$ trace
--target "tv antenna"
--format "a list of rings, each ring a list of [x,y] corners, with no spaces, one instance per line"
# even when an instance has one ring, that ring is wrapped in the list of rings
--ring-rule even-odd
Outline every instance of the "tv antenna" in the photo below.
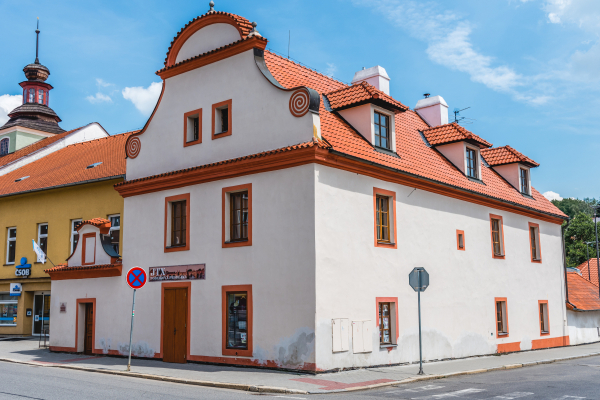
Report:
[[[459,123],[472,124],[475,119],[464,117],[460,115],[460,112],[471,108],[472,107],[467,107],[463,109],[461,109],[455,108],[453,112],[454,112],[455,117],[454,122]]]

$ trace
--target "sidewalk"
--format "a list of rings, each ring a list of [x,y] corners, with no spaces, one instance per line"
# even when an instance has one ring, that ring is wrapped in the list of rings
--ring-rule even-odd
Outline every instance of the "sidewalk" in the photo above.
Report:
[[[486,372],[492,370],[516,368],[600,354],[600,343],[585,345],[515,353],[498,356],[476,357],[458,360],[426,363],[422,366],[426,375],[418,377],[419,364],[392,367],[370,368],[317,375],[311,375],[262,369],[195,364],[172,364],[154,360],[136,359],[132,360],[131,372],[126,372],[127,358],[77,355],[61,353],[52,353],[45,349],[39,349],[37,339],[28,339],[15,341],[0,340],[0,361],[30,364],[47,367],[66,368],[191,384],[259,392],[304,394],[319,393],[327,393],[371,388],[445,377],[455,375]]]

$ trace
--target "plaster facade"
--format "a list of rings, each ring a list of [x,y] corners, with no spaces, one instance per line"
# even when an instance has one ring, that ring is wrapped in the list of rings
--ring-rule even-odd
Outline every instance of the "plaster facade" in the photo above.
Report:
[[[567,310],[568,324],[570,343],[574,345],[580,344],[591,343],[600,341],[600,311],[594,311],[578,312]]]

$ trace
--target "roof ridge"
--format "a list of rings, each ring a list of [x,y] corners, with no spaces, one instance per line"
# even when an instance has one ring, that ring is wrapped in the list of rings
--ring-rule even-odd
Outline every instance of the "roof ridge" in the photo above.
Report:
[[[75,143],[69,145],[64,148],[66,148],[73,147],[71,146],[83,145],[103,140],[114,138],[125,135],[130,135],[139,132],[139,130],[136,131],[124,132],[123,133],[115,134],[114,135],[108,134],[108,136],[94,139]]]

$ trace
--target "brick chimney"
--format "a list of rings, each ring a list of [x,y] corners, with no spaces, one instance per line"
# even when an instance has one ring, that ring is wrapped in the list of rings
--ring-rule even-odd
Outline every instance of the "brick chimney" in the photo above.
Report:
[[[357,83],[366,82],[370,84],[376,88],[389,95],[389,83],[390,79],[386,71],[382,66],[376,66],[366,69],[363,66],[363,69],[355,73],[354,77],[351,83],[353,85]]]
[[[429,97],[429,94],[425,94],[425,98],[418,101],[415,107],[415,111],[432,127],[443,125],[448,123],[448,106],[444,99],[440,96]]]

